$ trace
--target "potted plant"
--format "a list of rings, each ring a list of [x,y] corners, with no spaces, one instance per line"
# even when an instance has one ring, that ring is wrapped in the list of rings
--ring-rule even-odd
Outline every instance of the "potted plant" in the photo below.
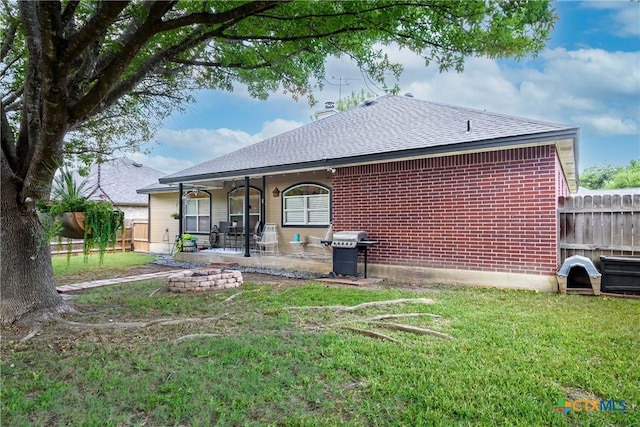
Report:
[[[97,248],[100,256],[101,265],[108,245],[115,246],[117,239],[117,233],[124,230],[124,213],[114,208],[112,204],[106,201],[96,201],[90,200],[82,194],[87,181],[77,184],[71,171],[63,170],[54,182],[50,201],[39,200],[36,205],[40,213],[41,222],[47,230],[47,237],[58,235],[60,244],[62,237],[84,239],[83,252],[87,257],[92,249]],[[69,245],[68,255],[70,256],[71,249]]]
[[[174,219],[179,219],[180,217],[179,213],[175,212],[171,213],[170,216]]]
[[[195,252],[197,249],[197,238],[189,233],[184,233],[178,240],[177,244],[177,248],[178,252],[184,251],[185,252]]]

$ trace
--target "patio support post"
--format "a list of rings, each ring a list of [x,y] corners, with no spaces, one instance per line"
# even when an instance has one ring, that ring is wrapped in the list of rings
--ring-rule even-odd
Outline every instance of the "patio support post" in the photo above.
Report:
[[[182,236],[183,232],[183,192],[184,188],[183,183],[179,183],[179,193],[178,191],[179,197],[178,209],[179,219],[179,236]]]
[[[244,228],[245,250],[244,257],[250,257],[250,238],[249,234],[250,230],[250,206],[249,208],[250,200],[250,178],[246,175],[244,179],[245,181],[245,192],[244,207],[245,205],[243,223],[244,223],[243,230]]]
[[[260,194],[260,219],[264,225],[265,222],[265,201],[266,181],[266,177],[264,174],[262,177],[262,190]]]

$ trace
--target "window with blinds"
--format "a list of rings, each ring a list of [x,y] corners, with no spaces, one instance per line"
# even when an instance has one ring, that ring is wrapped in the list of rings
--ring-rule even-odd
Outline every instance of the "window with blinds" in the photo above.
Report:
[[[209,198],[192,198],[185,204],[184,215],[184,222],[185,232],[192,233],[196,233],[209,232],[210,228],[210,205]]]
[[[314,184],[303,184],[286,189],[283,193],[283,225],[328,225],[330,222],[330,191],[325,187]]]

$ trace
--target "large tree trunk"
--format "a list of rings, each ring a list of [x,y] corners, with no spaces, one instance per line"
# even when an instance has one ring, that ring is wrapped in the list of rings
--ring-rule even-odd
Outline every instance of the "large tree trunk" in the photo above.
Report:
[[[1,276],[0,287],[0,323],[16,322],[28,325],[54,318],[66,312],[73,312],[72,307],[56,292],[49,245],[32,204],[17,205],[15,187],[3,179],[1,195],[1,228],[0,251]]]

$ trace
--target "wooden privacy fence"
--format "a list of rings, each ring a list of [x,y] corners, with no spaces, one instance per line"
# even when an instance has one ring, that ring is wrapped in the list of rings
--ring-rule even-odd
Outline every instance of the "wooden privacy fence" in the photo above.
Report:
[[[124,232],[118,235],[115,246],[109,246],[107,250],[110,252],[121,252],[130,251],[149,252],[148,229],[148,220],[132,220],[130,226],[125,227]],[[72,239],[62,238],[61,245],[56,238],[50,242],[51,254],[66,254],[70,244],[72,253],[82,254],[83,250],[83,239]]]
[[[149,252],[149,225],[147,220],[133,220],[132,223],[132,247],[134,251],[139,252]]]
[[[558,203],[559,225],[559,246],[560,264],[567,258],[573,255],[582,255],[591,259],[595,264],[599,265],[601,255],[640,255],[640,194],[625,194],[621,195],[593,195],[560,197]]]

